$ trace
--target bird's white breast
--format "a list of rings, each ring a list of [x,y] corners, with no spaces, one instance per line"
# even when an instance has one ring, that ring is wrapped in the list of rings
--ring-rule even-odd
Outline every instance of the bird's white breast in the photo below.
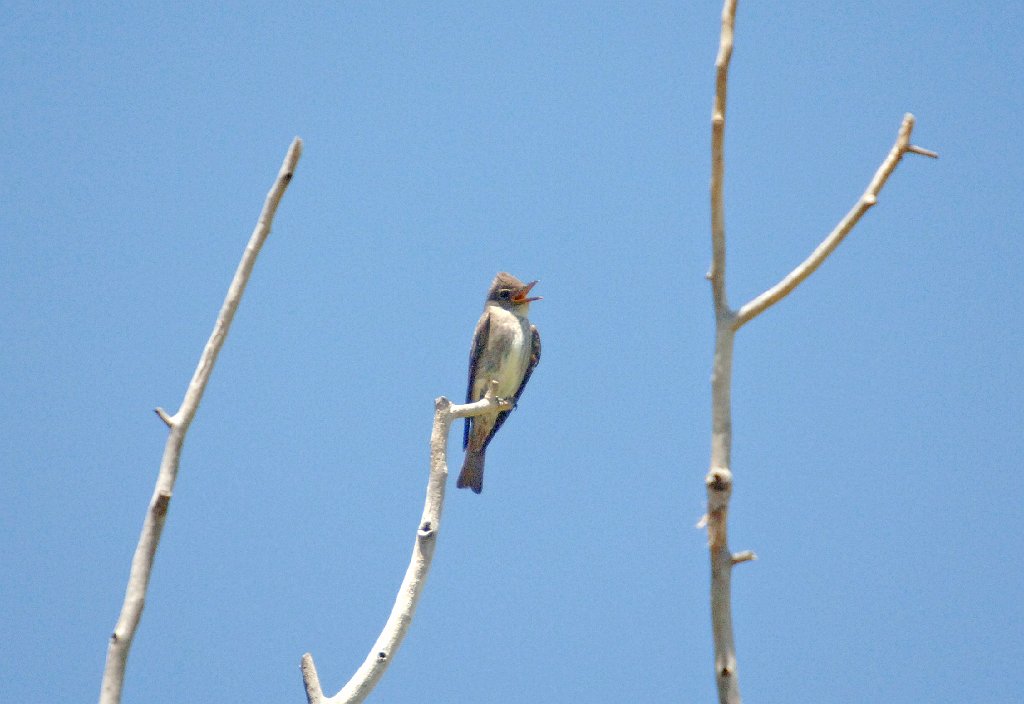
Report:
[[[514,396],[520,385],[529,363],[532,341],[529,321],[514,314],[498,306],[490,306],[490,330],[491,344],[487,346],[494,350],[493,343],[500,341],[504,343],[496,347],[504,351],[500,358],[487,360],[487,366],[492,367],[489,375],[499,381],[498,397],[507,398]]]

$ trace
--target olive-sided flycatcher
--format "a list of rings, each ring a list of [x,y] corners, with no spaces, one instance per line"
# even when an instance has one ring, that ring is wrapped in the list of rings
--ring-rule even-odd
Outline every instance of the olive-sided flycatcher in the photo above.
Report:
[[[509,273],[501,272],[495,276],[488,292],[483,313],[476,326],[471,347],[466,403],[471,403],[482,399],[491,380],[498,380],[497,397],[512,400],[514,409],[540,359],[541,346],[539,333],[527,318],[530,303],[541,298],[528,296],[537,281],[525,284]],[[486,448],[511,411],[504,411],[466,418],[463,447],[466,451],[464,463],[457,482],[459,488],[469,487],[478,495],[482,490],[483,474]]]

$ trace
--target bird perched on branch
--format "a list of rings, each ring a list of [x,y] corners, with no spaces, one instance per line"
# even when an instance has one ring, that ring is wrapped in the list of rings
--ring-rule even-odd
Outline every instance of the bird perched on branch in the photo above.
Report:
[[[483,313],[476,326],[471,347],[466,403],[471,403],[482,399],[492,379],[498,382],[497,397],[512,400],[514,409],[540,359],[541,347],[539,332],[528,320],[529,304],[541,297],[528,297],[537,280],[526,284],[507,272],[500,272],[495,277],[488,292]],[[464,436],[465,460],[457,482],[459,488],[467,487],[479,494],[482,490],[483,474],[486,448],[511,411],[502,411],[466,418]]]

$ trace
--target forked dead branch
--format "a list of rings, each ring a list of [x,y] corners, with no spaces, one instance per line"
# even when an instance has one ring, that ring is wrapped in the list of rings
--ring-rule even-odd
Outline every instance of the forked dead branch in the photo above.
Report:
[[[475,416],[495,410],[511,410],[512,402],[497,398],[498,381],[492,381],[483,399],[474,403],[455,405],[442,396],[435,401],[435,413],[430,442],[430,470],[423,513],[418,526],[411,559],[391,612],[381,633],[362,664],[341,691],[332,697],[324,696],[312,657],[308,652],[302,657],[301,668],[309,704],[353,704],[363,701],[378,683],[404,639],[414,614],[429,571],[440,526],[448,474],[447,459],[447,443],[451,425],[457,419]]]
[[[711,604],[716,676],[720,703],[737,704],[741,701],[731,613],[731,577],[733,565],[755,559],[751,550],[732,554],[728,545],[728,513],[733,484],[731,468],[731,376],[735,334],[741,327],[787,296],[825,261],[868,210],[876,204],[883,186],[906,154],[916,154],[935,158],[938,154],[910,143],[915,117],[905,114],[895,143],[862,194],[836,226],[804,261],[766,291],[734,310],[728,304],[726,284],[726,250],[723,195],[724,157],[728,72],[732,54],[737,0],[724,0],[712,119],[711,211],[712,261],[707,276],[711,284],[716,326],[712,379],[712,430],[710,467],[706,477],[707,511],[702,523],[707,527],[711,564]],[[141,618],[156,551],[164,525],[178,471],[182,446],[245,288],[280,201],[290,181],[302,150],[302,141],[296,138],[290,147],[238,267],[214,327],[177,413],[156,409],[169,431],[154,492],[151,498],[133,560],[121,613],[109,642],[99,704],[120,704],[128,654]],[[406,634],[428,574],[441,521],[447,477],[447,440],[451,425],[457,419],[509,407],[509,402],[498,399],[494,382],[484,398],[474,404],[454,405],[444,397],[437,399],[430,445],[430,468],[424,510],[417,528],[412,557],[390,616],[362,665],[340,692],[332,697],[324,696],[311,654],[303,655],[301,667],[309,704],[347,704],[363,701],[384,674]]]
[[[712,376],[712,428],[710,468],[706,476],[707,512],[702,520],[707,529],[711,564],[711,611],[714,643],[716,679],[720,703],[739,704],[740,697],[731,608],[731,576],[733,565],[755,558],[751,550],[733,554],[728,547],[727,532],[728,511],[733,485],[731,466],[732,427],[731,422],[731,376],[735,333],[740,327],[780,301],[816,270],[837,247],[869,208],[876,204],[882,187],[906,153],[936,158],[937,153],[910,144],[915,119],[910,113],[904,116],[896,141],[860,198],[813,252],[778,283],[736,310],[728,305],[726,286],[726,250],[723,195],[724,157],[728,72],[732,54],[737,0],[724,0],[719,49],[716,61],[716,87],[712,114],[711,183],[712,262],[707,277],[711,283],[716,329]]]

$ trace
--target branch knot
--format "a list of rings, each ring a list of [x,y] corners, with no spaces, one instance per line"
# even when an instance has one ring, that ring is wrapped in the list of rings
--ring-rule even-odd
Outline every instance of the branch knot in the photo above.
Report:
[[[160,493],[154,504],[153,510],[155,515],[162,518],[166,515],[169,505],[171,499],[171,495],[167,493]]]
[[[710,470],[707,475],[705,481],[707,487],[709,491],[720,492],[731,492],[732,488],[732,473],[728,468],[722,467],[715,467]]]

